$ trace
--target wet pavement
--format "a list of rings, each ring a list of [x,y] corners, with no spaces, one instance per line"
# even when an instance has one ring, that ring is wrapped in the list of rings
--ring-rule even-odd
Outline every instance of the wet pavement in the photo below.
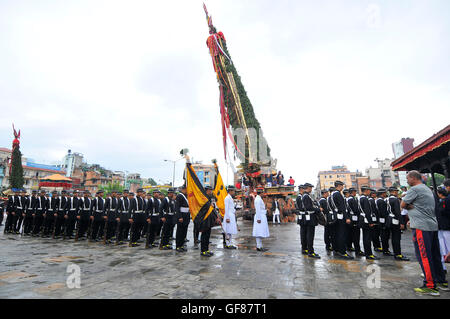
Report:
[[[199,250],[193,250],[192,222],[188,234],[188,252],[162,251],[156,248],[147,250],[142,246],[131,248],[127,246],[106,246],[101,243],[91,243],[46,239],[3,234],[3,227],[0,227],[0,298],[166,298],[189,299],[218,298],[243,299],[248,298],[398,298],[450,298],[450,292],[441,292],[441,297],[429,297],[417,296],[412,288],[421,286],[420,267],[414,256],[410,230],[402,236],[402,252],[412,260],[408,262],[395,261],[392,257],[382,257],[376,261],[367,261],[362,257],[348,262],[337,258],[325,251],[322,225],[316,228],[315,249],[322,259],[312,259],[300,254],[299,227],[294,223],[275,225],[269,224],[271,237],[263,240],[268,252],[255,251],[255,240],[251,236],[252,222],[239,220],[238,224],[241,230],[235,240],[239,250],[223,250],[220,229],[213,229],[210,249],[216,253],[212,258],[201,257]],[[73,286],[77,265],[80,271],[80,289]],[[377,273],[380,280],[377,286]]]

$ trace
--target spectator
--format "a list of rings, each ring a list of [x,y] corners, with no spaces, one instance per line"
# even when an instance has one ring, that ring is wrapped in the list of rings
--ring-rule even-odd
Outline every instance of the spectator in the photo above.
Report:
[[[445,187],[449,197],[450,195],[450,179],[446,179],[444,182],[444,187]]]
[[[424,274],[424,284],[422,287],[413,289],[416,293],[435,296],[440,296],[439,290],[448,291],[448,283],[445,279],[445,274],[442,266],[438,234],[438,225],[435,213],[435,203],[433,194],[429,188],[421,182],[422,175],[416,171],[412,171],[407,174],[407,179],[408,183],[411,187],[403,198],[401,205],[402,208],[406,208],[408,212],[410,226],[413,232],[413,241],[415,248],[416,256]]]
[[[402,215],[405,221],[406,224],[409,220],[408,214],[408,210],[404,208],[401,211],[401,215]],[[407,193],[407,188],[404,186],[401,187],[402,192],[401,197],[403,198]],[[402,233],[407,230],[406,226],[404,230],[401,230],[401,234]]]
[[[277,186],[278,182],[277,184],[277,178],[276,178],[272,180],[272,185],[273,187]]]
[[[276,177],[276,178],[278,185],[284,185],[284,177],[282,173],[280,172],[282,171],[279,171]]]
[[[295,181],[292,177],[291,175],[290,178],[288,181],[289,185],[288,183],[288,186],[294,186],[295,185]]]
[[[436,215],[439,229],[438,234],[439,241],[442,259],[442,263],[445,273],[446,271],[445,261],[445,257],[450,251],[450,197],[448,197],[448,193],[444,187],[438,187],[437,191],[439,198],[439,202],[436,209]]]

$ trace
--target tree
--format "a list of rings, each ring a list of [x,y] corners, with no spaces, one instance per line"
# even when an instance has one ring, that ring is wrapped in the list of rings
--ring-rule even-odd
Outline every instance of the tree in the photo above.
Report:
[[[15,147],[12,154],[11,171],[11,173],[9,177],[10,188],[22,188],[24,184],[23,170],[22,161],[22,155],[19,149],[19,147]]]
[[[437,187],[438,186],[442,184],[443,184],[444,180],[445,180],[445,176],[437,173],[434,174],[435,178]],[[430,174],[426,181],[426,185],[430,187],[431,186],[433,186],[433,180],[431,174]]]
[[[156,186],[157,184],[157,183],[153,178],[149,178],[148,181],[148,183],[152,186]]]
[[[107,194],[113,192],[111,191],[116,191],[121,192],[124,190],[124,186],[123,186],[117,181],[115,182],[110,182],[105,186],[100,186],[99,189],[102,190]]]

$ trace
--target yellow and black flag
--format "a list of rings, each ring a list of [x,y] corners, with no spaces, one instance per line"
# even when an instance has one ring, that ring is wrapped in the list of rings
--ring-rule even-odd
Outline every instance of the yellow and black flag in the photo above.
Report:
[[[187,197],[188,201],[192,219],[195,225],[198,226],[200,231],[206,230],[214,226],[216,218],[213,207],[210,200],[206,194],[205,190],[199,180],[196,174],[194,169],[192,167],[191,163],[186,163],[186,179]]]
[[[228,194],[223,182],[221,175],[219,171],[217,163],[214,160],[213,162],[215,166],[216,172],[215,186],[213,192],[216,198],[216,205],[223,219],[225,212],[225,205],[224,201]]]

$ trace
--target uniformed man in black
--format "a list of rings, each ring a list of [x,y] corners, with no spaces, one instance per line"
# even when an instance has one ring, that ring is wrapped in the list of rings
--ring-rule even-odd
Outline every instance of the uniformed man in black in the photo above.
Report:
[[[27,204],[26,196],[26,192],[23,188],[21,190],[18,197],[17,198],[16,212],[14,222],[14,230],[15,234],[20,234],[20,231],[24,217],[26,210],[26,202]]]
[[[129,195],[129,190],[125,189],[124,191],[123,189],[123,196],[122,198],[123,204],[122,206],[126,207],[127,215],[129,210],[129,206],[130,198],[135,198],[134,197],[134,192],[131,197]],[[123,240],[128,240],[128,238],[130,230],[131,225],[128,220],[128,222],[126,223],[124,223],[123,236]]]
[[[387,195],[387,191],[384,187],[377,190],[377,198],[375,202],[378,211],[379,217],[379,222],[381,242],[383,251],[383,255],[388,256],[393,256],[392,252],[389,249],[390,230],[387,226],[386,222],[388,219],[388,215],[389,215],[386,201]]]
[[[116,193],[117,193],[114,189],[106,200],[105,205],[105,211],[106,217],[105,221],[106,225],[105,228],[104,239],[106,244],[110,244],[113,237],[115,233],[116,227],[116,222],[118,206],[118,202]]]
[[[128,237],[128,232],[130,228],[130,222],[131,216],[129,212],[130,202],[130,201],[134,199],[134,194],[127,191],[125,197],[125,190],[124,192],[124,196],[120,199],[119,204],[119,213],[120,217],[118,234],[117,243],[119,245],[123,244],[125,240],[126,241]]]
[[[315,203],[310,194],[312,190],[313,185],[309,183],[304,183],[304,194],[302,198],[302,201],[305,212],[305,217],[304,215],[305,220],[304,225],[302,229],[305,233],[308,255],[309,257],[316,258],[320,258],[320,256],[314,252],[313,246],[315,233],[315,228],[318,224],[318,218],[317,214],[321,211],[316,203]]]
[[[23,226],[23,232],[25,236],[29,236],[32,230],[33,226],[33,216],[34,216],[37,203],[37,191],[33,189],[31,196],[27,197],[26,204],[26,212],[24,217]]]
[[[54,226],[53,237],[57,239],[58,238],[59,238],[63,230],[63,228],[65,221],[67,202],[68,200],[67,191],[63,190],[61,191],[61,195],[59,198],[58,208],[56,213],[55,214],[55,218],[56,218]]]
[[[162,215],[161,210],[162,203],[160,198],[161,194],[159,190],[155,189],[153,192],[153,197],[151,210],[150,207],[147,214],[148,231],[147,235],[146,248],[151,248],[156,247],[159,245],[154,242],[156,237],[157,231],[159,227],[160,221]]]
[[[66,235],[70,238],[72,237],[72,233],[75,222],[77,222],[76,233],[76,240],[84,240],[90,237],[88,230],[90,228],[92,229],[93,220],[92,211],[92,206],[93,200],[89,191],[85,190],[82,197],[78,197],[78,192],[74,190],[73,197],[70,203],[68,203],[68,220],[70,229],[68,229]]]
[[[306,232],[304,228],[305,224],[305,211],[303,203],[304,187],[304,185],[299,185],[298,188],[299,189],[299,193],[296,200],[296,205],[299,212],[298,215],[297,224],[299,224],[300,228],[300,239],[302,252],[303,256],[308,254]]]
[[[343,182],[339,181],[335,181],[335,186],[336,190],[331,194],[331,198],[332,208],[336,216],[336,246],[334,250],[336,255],[342,258],[347,259],[354,259],[346,251],[347,227],[351,222],[349,212],[348,212],[345,199],[341,192],[343,190],[344,186]]]
[[[146,216],[142,230],[142,238],[147,238],[147,234],[149,227],[147,220],[149,215],[149,210],[150,212],[153,206],[153,199],[150,192],[149,192],[145,194],[145,200],[144,198],[145,204],[145,214]]]
[[[175,200],[175,208],[177,225],[176,236],[176,250],[179,252],[184,252],[188,250],[185,246],[185,238],[186,238],[191,216],[190,217],[189,204],[187,198],[187,192],[186,185],[184,185],[180,188],[180,192],[177,196]]]
[[[130,242],[130,247],[140,246],[137,242],[140,236],[145,219],[145,202],[143,196],[145,194],[141,188],[137,190],[137,196],[130,201],[130,205],[129,210],[130,216],[131,230],[130,237],[131,235]]]
[[[162,219],[162,211],[159,213],[161,213],[160,220],[157,226],[156,231],[156,238],[161,240],[161,236],[162,228],[164,223]],[[160,192],[159,195],[159,197],[161,201],[165,198],[164,194]]]
[[[96,192],[96,198],[92,200],[91,211],[92,229],[91,238],[89,238],[93,241],[98,241],[98,236],[100,236],[100,228],[102,228],[104,224],[106,218],[105,211],[105,201],[103,197],[104,191],[100,190]]]
[[[361,234],[359,220],[359,216],[358,201],[356,196],[358,191],[354,188],[349,188],[349,195],[347,199],[347,207],[350,215],[351,222],[348,226],[348,246],[350,249],[355,251],[355,255],[361,257],[366,255],[361,250],[360,242]]]
[[[46,193],[44,189],[40,191],[40,196],[38,196],[37,201],[36,207],[35,214],[33,217],[34,221],[32,236],[37,236],[40,232],[42,227],[41,227],[44,221],[44,215],[46,211],[47,203]]]
[[[350,224],[346,224],[346,240],[345,238],[346,251],[349,252],[354,251],[354,247],[353,249],[350,239],[349,241],[350,236],[350,232],[351,222]],[[350,196],[349,190],[348,188],[344,188],[342,192],[344,196],[346,209],[349,214],[350,214],[350,212],[348,204],[348,199]],[[351,220],[351,215],[350,218]]]
[[[161,207],[163,224],[162,235],[160,245],[160,249],[167,250],[173,249],[172,245],[169,242],[171,237],[173,233],[173,228],[176,222],[175,217],[174,188],[169,188],[168,192],[168,196],[163,199]]]
[[[407,257],[403,256],[401,252],[401,231],[406,228],[404,216],[401,213],[400,201],[398,197],[398,189],[395,187],[389,187],[389,197],[387,200],[387,205],[389,214],[388,218],[389,222],[388,221],[392,243],[394,258],[401,261],[410,261]]]
[[[376,216],[376,220],[374,220],[374,226],[372,232],[373,238],[372,236],[372,241],[374,249],[377,252],[382,252],[380,237],[379,217],[379,213],[375,203],[376,201],[376,190],[371,188],[370,191],[369,200],[371,207],[372,211],[375,215]]]
[[[359,204],[360,218],[362,221],[363,240],[364,252],[367,260],[375,260],[380,259],[373,255],[372,248],[372,241],[373,235],[372,235],[374,224],[375,226],[374,220],[376,219],[376,215],[372,211],[368,196],[370,196],[370,188],[367,186],[362,186],[361,188],[362,194],[359,200]]]
[[[116,210],[114,222],[113,233],[111,240],[112,241],[116,243],[114,244],[118,244],[118,240],[119,228],[120,219],[121,215],[120,216],[121,210],[122,205],[121,207],[122,192],[118,191],[117,193],[116,191]]]
[[[319,200],[319,207],[321,211],[324,215],[327,223],[324,227],[324,237],[325,247],[328,252],[333,250],[334,243],[335,223],[334,214],[328,202],[329,192],[326,188],[325,190],[321,190],[321,197]]]
[[[15,194],[8,197],[8,201],[6,207],[7,217],[5,223],[4,233],[14,233],[14,221],[16,213],[17,198],[19,195],[19,191],[15,189]]]
[[[47,199],[47,208],[46,213],[44,216],[45,220],[44,225],[44,230],[42,238],[43,237],[49,237],[53,230],[53,226],[56,218],[55,219],[55,214],[57,214],[59,206],[59,200],[58,193],[57,191],[53,191],[51,196]]]
[[[78,196],[78,191],[74,189],[72,196],[67,197],[64,219],[65,220],[64,239],[73,239],[73,232],[75,228],[75,222],[77,221],[77,217],[80,210],[83,209],[83,201]]]
[[[201,236],[200,240],[201,244],[201,256],[207,257],[211,257],[215,254],[209,250],[209,242],[211,231],[212,226],[213,226],[212,222],[206,222],[202,223],[199,230],[201,232]],[[208,220],[210,221],[214,221],[217,223],[221,222],[218,216],[219,215],[218,210],[214,209],[211,213],[211,215]],[[206,186],[205,189],[206,194],[210,201],[212,201],[213,197],[213,190],[211,186]]]

